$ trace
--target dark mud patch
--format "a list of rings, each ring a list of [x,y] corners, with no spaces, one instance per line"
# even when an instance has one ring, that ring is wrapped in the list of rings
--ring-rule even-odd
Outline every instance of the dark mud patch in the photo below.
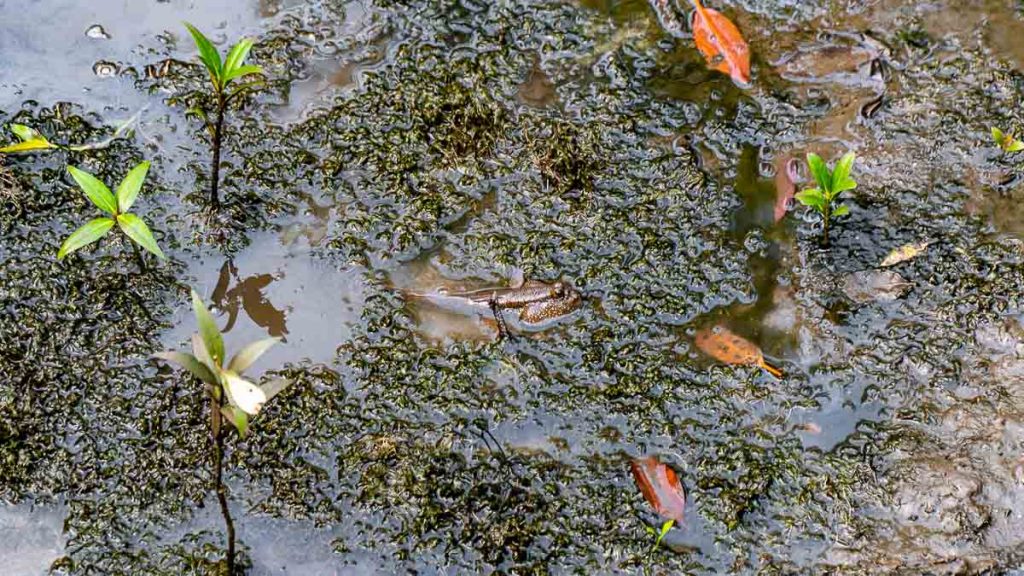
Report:
[[[996,203],[1017,163],[995,153],[985,138],[989,124],[1017,129],[1021,78],[1007,49],[990,45],[987,25],[1010,16],[1004,5],[955,27],[935,19],[954,5],[871,7],[830,3],[741,2],[727,7],[757,52],[754,88],[744,92],[707,69],[684,35],[665,34],[645,2],[380,3],[249,3],[234,17],[222,16],[224,39],[254,33],[270,85],[233,110],[223,170],[230,211],[218,239],[199,214],[207,162],[201,127],[183,116],[203,78],[178,34],[162,35],[150,23],[128,38],[114,17],[99,18],[111,41],[81,35],[85,48],[65,63],[76,70],[51,89],[28,70],[26,59],[55,57],[7,34],[20,82],[0,93],[0,121],[29,123],[57,141],[82,142],[110,135],[117,120],[145,107],[136,136],[95,153],[4,158],[20,194],[0,201],[0,461],[6,517],[18,517],[32,503],[63,517],[58,574],[209,574],[222,554],[222,537],[209,494],[204,408],[198,385],[146,360],[154,350],[179,346],[192,329],[184,288],[194,284],[213,301],[230,346],[275,332],[288,340],[257,368],[296,380],[256,421],[251,437],[230,442],[228,484],[250,574],[271,573],[278,557],[292,573],[433,571],[530,573],[737,572],[981,572],[1019,564],[1020,323],[1024,254]],[[451,281],[568,280],[586,296],[580,312],[539,336],[506,341],[429,338],[394,284],[396,276],[422,265]],[[53,258],[60,240],[92,211],[65,175],[65,163],[81,164],[110,182],[143,157],[159,159],[139,205],[173,262],[140,272],[127,244],[106,241],[59,265]],[[859,151],[858,187],[830,251],[817,245],[818,224],[798,209],[777,225],[769,215],[775,159],[815,149],[827,155],[849,147]],[[645,526],[658,524],[628,476],[629,459],[654,454],[677,468],[689,496],[686,523],[652,556]],[[715,365],[692,346],[693,327],[714,318],[750,337],[788,372],[780,381],[753,368]],[[910,289],[892,299],[850,299],[843,279],[874,269],[889,250],[922,239],[937,241],[926,253],[896,269]],[[99,58],[117,63],[118,75],[96,79],[91,69]],[[55,558],[48,541],[29,556],[39,570]],[[883,104],[865,117],[861,101],[882,92]],[[173,5],[160,6],[175,21],[196,15]],[[868,58],[885,60],[889,71],[878,77]]]

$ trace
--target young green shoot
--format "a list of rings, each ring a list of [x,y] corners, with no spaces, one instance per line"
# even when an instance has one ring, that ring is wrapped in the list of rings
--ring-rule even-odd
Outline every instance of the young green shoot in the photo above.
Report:
[[[0,148],[0,153],[11,154],[15,153],[30,152],[58,148],[58,146],[50,142],[38,131],[25,125],[19,124],[10,124],[9,129],[20,141]]]
[[[1003,131],[996,127],[991,127],[991,132],[993,139],[1003,152],[1008,153],[1014,153],[1024,150],[1024,142],[1015,138],[1014,136],[1008,133],[1004,134]]]
[[[73,232],[64,242],[58,252],[57,257],[60,261],[69,254],[97,241],[108,233],[116,224],[131,241],[161,259],[167,259],[156,242],[150,229],[142,219],[129,211],[137,198],[150,167],[150,162],[142,162],[131,170],[120,183],[114,193],[102,182],[90,174],[72,166],[68,166],[68,171],[89,200],[107,215],[90,221]]]
[[[211,169],[210,205],[214,210],[220,207],[219,188],[219,170],[225,113],[232,100],[240,94],[262,83],[260,79],[238,84],[229,91],[229,87],[237,80],[256,75],[262,75],[262,67],[244,64],[253,44],[251,39],[243,39],[230,49],[227,55],[223,60],[211,41],[196,28],[189,23],[185,23],[199,51],[200,59],[209,73],[211,84],[217,103],[215,122],[211,123],[205,110],[197,107],[192,111],[201,118],[212,138],[213,159]]]
[[[829,246],[829,227],[832,219],[849,214],[849,209],[847,205],[838,203],[840,193],[857,188],[857,184],[850,176],[856,157],[853,152],[849,152],[838,161],[834,169],[830,170],[825,163],[817,154],[809,153],[807,159],[810,170],[818,186],[804,190],[795,195],[796,199],[803,205],[812,208],[821,215],[823,224],[823,242],[825,246]]]
[[[227,501],[226,489],[222,481],[224,436],[222,423],[225,419],[244,438],[248,433],[250,418],[256,416],[265,404],[288,386],[289,381],[277,379],[260,386],[243,378],[242,374],[264,353],[280,339],[270,338],[257,341],[245,346],[229,360],[226,360],[224,339],[213,317],[198,294],[192,289],[191,296],[193,309],[199,331],[192,336],[192,352],[170,351],[154,354],[157,358],[176,364],[203,382],[210,399],[210,422],[214,456],[213,460],[215,489],[227,530],[228,544],[226,559],[229,574],[234,574],[235,532]]]
[[[41,151],[46,150],[65,150],[79,152],[106,148],[116,140],[129,136],[133,131],[134,126],[141,112],[137,113],[117,127],[113,135],[103,140],[79,145],[64,145],[51,142],[37,130],[25,125],[11,123],[9,128],[19,141],[0,148],[0,153],[9,154]]]

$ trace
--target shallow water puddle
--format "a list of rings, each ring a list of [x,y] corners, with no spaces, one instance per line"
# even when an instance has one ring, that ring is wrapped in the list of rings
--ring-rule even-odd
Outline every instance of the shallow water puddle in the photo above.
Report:
[[[52,563],[63,555],[65,546],[64,521],[66,510],[64,506],[46,505],[37,505],[26,503],[10,506],[0,504],[0,557],[0,573],[12,576],[27,576],[47,574]]]
[[[252,369],[255,375],[268,368],[278,368],[289,362],[308,360],[313,363],[334,364],[336,348],[349,339],[355,326],[359,323],[366,291],[363,269],[357,267],[336,271],[330,263],[315,258],[305,249],[285,246],[279,240],[278,234],[264,233],[253,237],[251,245],[229,261],[220,260],[219,267],[205,261],[193,262],[192,274],[196,279],[195,288],[208,302],[212,302],[222,329],[229,349],[234,350],[247,343],[271,336],[283,336],[284,342],[268,351]],[[162,338],[171,350],[186,341],[196,329],[188,303],[183,301],[176,315],[178,325]]]
[[[328,42],[314,42],[306,49],[309,53],[304,60],[304,68],[289,86],[289,92],[284,102],[271,107],[271,113],[277,123],[289,124],[306,119],[318,108],[329,108],[335,95],[345,90],[358,87],[358,74],[383,62],[387,55],[391,39],[389,24],[384,13],[373,7],[369,0],[355,0],[344,4],[344,22],[341,28],[331,32],[332,40]]]
[[[4,56],[0,61],[0,107],[11,111],[27,98],[43,102],[78,101],[84,97],[109,106],[119,104],[136,107],[148,101],[148,95],[132,88],[132,78],[99,77],[94,70],[98,63],[106,62],[119,71],[122,65],[130,65],[140,70],[148,63],[147,50],[158,49],[162,41],[177,41],[184,59],[195,53],[179,23],[184,19],[216,26],[217,30],[210,30],[212,40],[216,42],[254,32],[260,21],[259,0],[205,0],[198,2],[186,0],[132,2],[109,1],[84,3],[73,0],[39,1],[0,0],[0,16],[4,31],[0,36],[0,51]],[[106,37],[96,32],[95,26],[101,27]]]

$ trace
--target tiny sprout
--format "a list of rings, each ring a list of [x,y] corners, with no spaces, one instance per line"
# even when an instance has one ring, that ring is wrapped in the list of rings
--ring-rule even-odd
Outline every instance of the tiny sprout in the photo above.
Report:
[[[40,133],[36,130],[27,126],[20,124],[11,124],[9,127],[11,131],[20,141],[16,143],[0,148],[0,153],[4,153],[9,154],[14,153],[53,149],[59,147],[50,142]]]
[[[210,399],[210,425],[214,451],[212,462],[214,469],[215,489],[226,526],[228,545],[226,553],[227,574],[234,574],[235,531],[222,478],[224,437],[221,424],[225,418],[243,438],[247,435],[250,417],[258,414],[262,407],[290,383],[279,378],[260,387],[240,376],[265,352],[280,339],[274,338],[259,340],[244,347],[225,364],[226,355],[223,336],[200,296],[193,289],[190,296],[199,331],[192,336],[192,353],[173,351],[157,353],[155,357],[178,365],[206,384]],[[227,404],[221,404],[226,396]]]
[[[185,23],[185,27],[189,30],[200,53],[200,58],[210,74],[214,88],[219,93],[223,91],[231,81],[255,74],[262,74],[262,68],[255,65],[245,65],[244,62],[254,43],[249,39],[242,39],[230,50],[226,58],[222,61],[221,56],[209,39],[191,24]]]
[[[253,46],[253,40],[243,39],[230,49],[224,61],[210,40],[191,24],[185,23],[186,27],[190,32],[199,51],[200,59],[208,71],[217,101],[216,120],[211,122],[206,110],[198,106],[188,112],[202,119],[212,139],[212,152],[210,202],[212,208],[217,209],[221,205],[218,192],[221,148],[223,135],[223,128],[226,110],[232,99],[243,92],[260,84],[260,80],[243,84],[226,94],[226,89],[232,81],[253,75],[262,75],[262,68],[255,65],[246,65],[244,62]]]
[[[142,162],[130,171],[118,186],[115,194],[102,182],[90,174],[72,166],[68,166],[68,171],[90,201],[109,216],[94,219],[77,229],[64,241],[57,254],[58,260],[102,238],[117,224],[120,228],[134,243],[162,259],[167,259],[156,242],[149,228],[142,219],[128,211],[135,202],[150,167],[150,162]]]
[[[810,170],[818,186],[799,192],[795,197],[801,204],[812,208],[822,216],[823,226],[823,239],[825,246],[829,246],[829,226],[831,219],[849,214],[849,207],[844,204],[838,204],[837,199],[842,192],[856,188],[857,184],[850,176],[856,157],[853,152],[849,152],[840,159],[833,170],[829,169],[821,158],[817,154],[809,153],[807,159]]]
[[[1004,134],[998,127],[991,127],[991,132],[993,139],[997,145],[1001,148],[1003,152],[1012,153],[1019,152],[1024,150],[1024,142],[1020,141],[1010,134]]]
[[[193,290],[191,294],[193,307],[199,330],[192,338],[192,353],[169,351],[156,354],[158,358],[177,364],[208,385],[212,397],[219,405],[222,398],[227,397],[227,404],[219,408],[219,412],[236,428],[242,437],[246,437],[250,417],[257,415],[264,405],[287,386],[287,381],[275,380],[259,387],[241,376],[259,357],[281,339],[275,337],[256,341],[244,347],[225,364],[226,357],[223,337],[212,316],[197,293]]]

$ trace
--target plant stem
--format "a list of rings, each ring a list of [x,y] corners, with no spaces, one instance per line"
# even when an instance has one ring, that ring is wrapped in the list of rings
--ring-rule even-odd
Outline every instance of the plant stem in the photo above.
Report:
[[[226,102],[224,95],[222,91],[217,92],[218,102],[217,119],[214,127],[212,147],[213,149],[213,158],[211,170],[211,186],[210,201],[211,207],[215,210],[219,210],[220,206],[220,201],[218,192],[219,184],[219,174],[221,150],[222,136]]]
[[[145,273],[147,269],[145,262],[144,256],[135,242],[129,239],[129,242],[133,248],[136,257],[139,265],[139,273]]]
[[[828,248],[830,244],[829,231],[829,227],[831,212],[830,206],[826,206],[823,213],[823,241],[824,247]]]
[[[235,536],[234,526],[228,505],[225,487],[222,480],[223,458],[223,435],[222,418],[220,410],[220,403],[217,398],[211,396],[211,419],[212,427],[211,434],[213,438],[214,450],[215,484],[215,489],[226,526],[228,544],[226,558],[228,576],[234,576]]]

